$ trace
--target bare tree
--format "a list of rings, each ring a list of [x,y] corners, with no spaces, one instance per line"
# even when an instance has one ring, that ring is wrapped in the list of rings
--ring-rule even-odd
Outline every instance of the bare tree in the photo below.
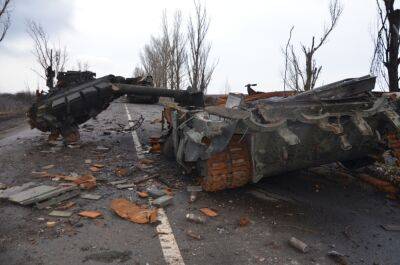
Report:
[[[4,39],[7,32],[11,24],[10,9],[10,4],[11,0],[0,0],[0,42]]]
[[[162,32],[160,36],[156,37],[152,36],[149,44],[146,44],[143,50],[140,54],[141,65],[146,75],[151,75],[153,79],[154,85],[160,87],[167,87],[169,78],[170,52],[171,48],[167,16],[164,10],[162,18]]]
[[[331,0],[329,7],[330,17],[329,25],[325,27],[322,36],[318,42],[314,35],[312,39],[310,46],[301,45],[302,53],[304,56],[304,62],[305,66],[303,68],[300,66],[301,62],[298,55],[296,53],[292,44],[290,47],[290,53],[286,52],[286,56],[285,60],[289,61],[288,69],[287,70],[289,77],[285,78],[286,85],[291,88],[299,91],[303,90],[307,91],[314,88],[321,72],[322,66],[317,65],[314,55],[327,41],[328,37],[336,26],[343,11],[343,7],[339,1],[340,0]]]
[[[208,17],[206,8],[201,5],[201,3],[194,1],[195,9],[195,14],[189,18],[188,29],[189,55],[186,65],[190,86],[191,84],[192,89],[205,92],[210,82],[217,63],[211,64],[208,62],[211,49],[211,44],[206,39],[209,28],[210,22]]]
[[[170,62],[169,70],[170,74],[169,78],[170,82],[170,89],[180,90],[184,83],[184,67],[187,61],[186,42],[185,36],[182,31],[182,15],[180,11],[176,11],[174,15],[174,20],[173,27],[171,35]]]
[[[286,86],[288,82],[287,81],[288,67],[289,59],[288,52],[291,41],[292,35],[293,29],[294,31],[294,26],[292,26],[290,32],[289,36],[285,49],[284,53],[285,61],[284,79],[284,91],[286,91]]]
[[[225,82],[224,89],[224,94],[227,95],[231,92],[231,86],[229,82],[229,81],[228,77]]]
[[[153,78],[154,85],[158,87],[167,87],[168,83],[168,74],[169,56],[169,52],[165,52],[167,46],[165,42],[166,40],[162,38],[157,38],[152,36],[149,44],[146,44],[143,50],[140,55],[141,64],[146,74],[147,75],[151,75]]]
[[[146,74],[144,69],[140,66],[136,66],[134,69],[133,73],[133,77],[144,77]]]
[[[375,48],[371,66],[371,73],[375,74],[385,81],[385,86],[389,86],[389,91],[396,92],[400,91],[399,86],[399,75],[398,70],[400,62],[399,53],[400,38],[399,34],[400,22],[400,10],[394,8],[395,0],[382,0],[384,7],[382,7],[379,0],[376,0],[377,5],[379,21],[378,34],[375,43]]]
[[[79,71],[88,71],[90,67],[89,63],[87,62],[89,61],[85,61],[77,60],[76,64],[78,72]]]
[[[44,29],[40,24],[33,21],[27,21],[27,31],[34,43],[33,50],[32,52],[40,66],[44,71],[46,73],[46,77],[36,71],[42,78],[47,79],[47,85],[51,90],[54,86],[54,82],[53,78],[57,76],[59,72],[63,71],[66,63],[68,59],[68,55],[66,47],[61,47],[61,44],[55,45],[50,43],[48,35]]]
[[[141,67],[144,71],[144,73],[153,77],[153,81],[156,86],[165,87],[178,90],[182,88],[184,81],[184,75],[183,68],[185,64],[187,56],[186,51],[184,34],[182,32],[182,16],[180,11],[177,11],[174,16],[174,21],[171,31],[165,10],[163,13],[161,27],[161,33],[159,37],[152,36],[149,44],[146,45],[140,55],[141,63]]]

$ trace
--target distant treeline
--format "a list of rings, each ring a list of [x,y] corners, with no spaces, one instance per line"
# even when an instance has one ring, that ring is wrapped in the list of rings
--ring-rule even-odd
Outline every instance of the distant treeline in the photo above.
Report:
[[[29,107],[33,102],[35,98],[35,94],[33,92],[29,91],[22,91],[24,92],[19,92],[14,94],[8,93],[0,93],[0,114],[18,114],[26,112]]]

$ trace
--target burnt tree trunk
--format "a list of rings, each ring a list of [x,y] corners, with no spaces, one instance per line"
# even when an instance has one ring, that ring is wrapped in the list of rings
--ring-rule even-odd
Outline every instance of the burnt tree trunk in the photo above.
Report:
[[[400,10],[394,10],[393,6],[386,6],[389,24],[389,34],[387,46],[387,60],[385,64],[388,72],[389,91],[396,92],[400,91],[399,86],[399,76],[398,69],[400,61],[399,58],[399,45],[400,37],[399,39],[400,17]]]
[[[311,51],[305,53],[306,61],[306,81],[304,87],[304,91],[308,91],[314,88],[312,86],[313,72],[313,67],[312,63],[313,59],[313,52]]]

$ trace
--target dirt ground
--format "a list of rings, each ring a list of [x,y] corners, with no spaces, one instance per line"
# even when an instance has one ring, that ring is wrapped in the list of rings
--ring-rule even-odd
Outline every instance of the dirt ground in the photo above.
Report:
[[[114,103],[95,120],[91,120],[81,127],[81,138],[80,148],[68,148],[61,142],[54,146],[46,141],[47,135],[20,123],[18,119],[0,122],[0,182],[10,186],[18,185],[30,181],[53,185],[59,183],[32,173],[48,165],[55,165],[48,173],[76,174],[81,175],[88,171],[90,165],[84,163],[88,159],[106,166],[96,175],[98,187],[89,193],[102,194],[101,200],[72,199],[77,205],[70,210],[75,213],[71,218],[59,218],[47,216],[51,209],[40,210],[30,207],[19,206],[6,201],[0,201],[0,264],[167,264],[156,223],[139,225],[120,218],[110,210],[110,201],[115,198],[125,198],[145,204],[148,200],[139,198],[135,190],[118,190],[108,182],[122,179],[114,173],[116,168],[125,168],[129,170],[128,178],[133,180],[149,174],[159,174],[165,181],[153,179],[136,188],[141,189],[154,185],[163,188],[167,182],[174,193],[173,204],[164,209],[184,264],[337,264],[326,254],[332,250],[344,254],[348,264],[393,265],[400,264],[400,232],[392,232],[382,229],[381,224],[400,224],[400,202],[386,199],[385,194],[353,184],[347,185],[302,171],[275,177],[239,189],[213,193],[201,192],[195,203],[189,203],[186,187],[193,184],[192,177],[184,175],[174,162],[156,154],[146,153],[145,157],[155,161],[146,169],[138,167],[138,160],[131,133],[119,131],[128,124],[126,105],[133,119],[143,116],[144,122],[137,132],[141,144],[146,151],[149,137],[160,135],[160,124],[151,122],[160,116],[162,106],[129,104],[120,101]],[[218,216],[210,218],[203,224],[195,224],[187,221],[185,217],[189,212],[198,214],[201,207],[209,207],[217,212]],[[310,251],[304,254],[289,246],[288,241],[292,237],[296,237],[309,245]],[[97,210],[103,212],[103,217],[95,220],[80,218],[75,214],[82,210]],[[201,236],[200,241],[187,235],[188,229]],[[248,225],[241,227],[238,221],[244,217],[251,221]],[[46,221],[57,221],[56,227],[46,227]]]

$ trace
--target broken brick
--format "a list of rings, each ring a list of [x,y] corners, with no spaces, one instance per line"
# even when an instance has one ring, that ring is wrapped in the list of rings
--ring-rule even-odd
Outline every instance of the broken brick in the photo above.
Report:
[[[83,211],[78,214],[80,216],[89,218],[94,219],[99,217],[103,215],[100,211]]]

